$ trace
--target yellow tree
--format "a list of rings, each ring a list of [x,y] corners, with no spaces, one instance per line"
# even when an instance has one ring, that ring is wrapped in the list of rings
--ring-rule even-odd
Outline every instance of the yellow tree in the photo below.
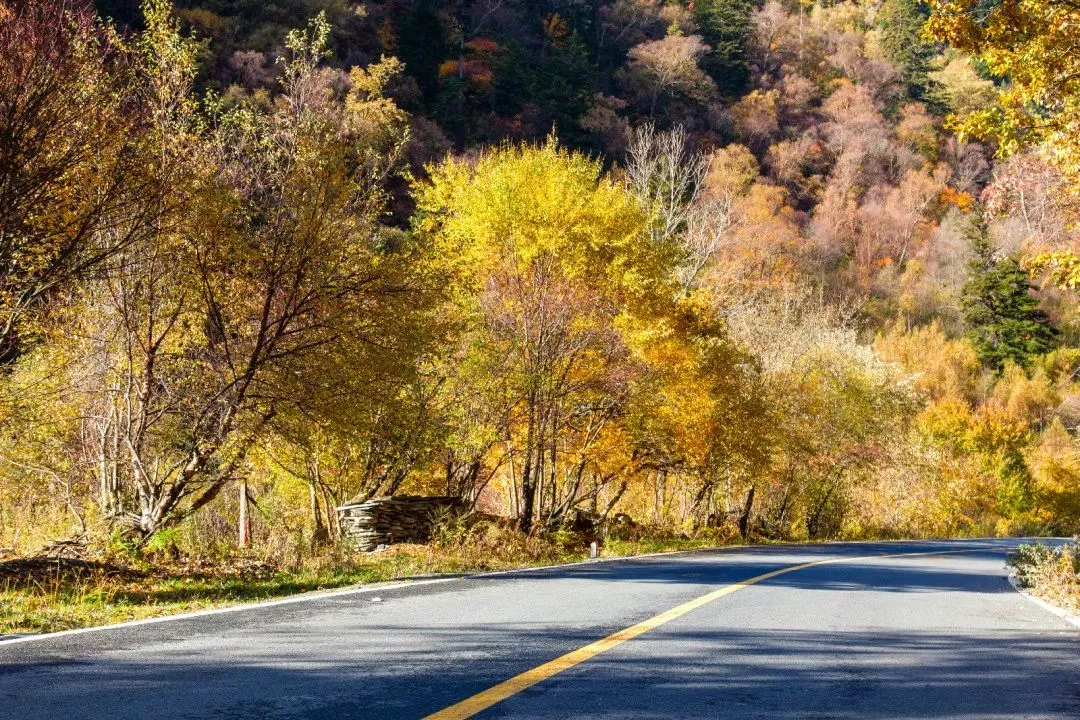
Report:
[[[849,516],[852,493],[871,474],[889,466],[891,453],[917,402],[905,377],[859,341],[842,308],[826,305],[804,286],[770,292],[728,311],[732,333],[761,360],[766,394],[776,415],[772,459],[762,504],[761,527],[766,534],[784,536],[800,532],[795,525],[803,525],[809,537],[832,537],[841,533]]]
[[[982,109],[954,119],[955,127],[963,133],[996,141],[999,155],[1008,156],[1026,146],[1037,146],[1071,182],[1073,192],[1080,192],[1080,61],[1075,44],[1080,28],[1080,6],[1069,0],[1025,0],[993,3],[988,9],[969,0],[937,0],[926,32],[980,58],[994,75],[1009,80],[998,96],[997,107]],[[1064,288],[1074,289],[1080,282],[1080,262],[1072,252],[1041,253],[1032,264],[1033,272],[1049,271],[1049,280]]]
[[[155,204],[150,200],[160,195],[160,184],[153,175],[145,173],[148,108],[133,83],[131,50],[99,24],[87,4],[45,0],[38,2],[2,0],[0,8],[0,160],[0,365],[14,360],[34,334],[33,317],[46,299],[69,281],[99,269],[138,232],[154,220]]]
[[[359,73],[353,96],[343,103],[318,65],[325,58],[329,27],[321,16],[304,31],[289,33],[280,97],[269,111],[242,104],[226,112],[198,113],[190,91],[194,68],[194,43],[182,37],[165,1],[147,3],[147,31],[140,37],[142,91],[152,104],[158,171],[172,183],[164,220],[122,250],[115,269],[87,287],[83,295],[82,374],[94,378],[86,397],[87,437],[101,457],[103,504],[114,522],[144,538],[211,502],[243,466],[249,452],[278,416],[303,412],[336,419],[345,396],[375,398],[363,380],[395,377],[412,352],[411,321],[424,308],[414,300],[412,248],[393,241],[377,222],[385,201],[383,186],[405,137],[404,119],[377,96],[378,81]]]
[[[576,503],[618,476],[596,464],[598,449],[624,409],[634,368],[622,331],[636,322],[648,323],[653,310],[673,294],[668,275],[669,255],[647,238],[648,217],[631,193],[602,175],[598,162],[560,149],[552,137],[544,146],[501,147],[472,162],[449,160],[432,170],[430,182],[418,186],[418,230],[431,238],[436,252],[452,261],[458,280],[456,303],[469,319],[464,335],[465,352],[477,383],[506,383],[497,394],[506,405],[504,430],[516,484],[520,489],[519,525],[528,532],[537,518],[551,524]]]
[[[980,59],[992,74],[1009,81],[999,94],[997,106],[980,110],[954,120],[956,127],[964,133],[997,141],[1000,155],[1009,155],[1026,145],[1041,145],[1066,173],[1080,181],[1080,57],[1076,52],[1076,38],[1080,30],[1080,6],[1070,0],[998,0],[984,4],[975,0],[932,0],[931,5],[933,11],[925,29],[928,34]]]
[[[637,379],[630,418],[637,468],[643,474],[652,476],[657,504],[653,517],[662,517],[668,481],[677,480],[688,493],[687,517],[699,524],[739,514],[739,530],[746,536],[758,474],[767,466],[775,435],[775,421],[757,359],[733,342],[715,310],[716,300],[701,290],[676,304],[662,330],[635,335],[633,346],[642,359],[646,371]],[[747,493],[736,514],[736,494]]]
[[[1068,178],[1072,193],[1080,194],[1080,55],[1076,50],[1076,39],[1080,31],[1080,6],[1070,0],[999,0],[988,5],[969,0],[934,0],[925,32],[979,58],[993,75],[1008,80],[998,94],[996,106],[977,110],[965,116],[952,118],[954,127],[962,133],[995,141],[1000,156],[1008,156],[1028,146],[1035,146]],[[1030,265],[1033,272],[1047,272],[1049,280],[1062,288],[1075,289],[1080,283],[1080,261],[1071,250],[1038,254]]]

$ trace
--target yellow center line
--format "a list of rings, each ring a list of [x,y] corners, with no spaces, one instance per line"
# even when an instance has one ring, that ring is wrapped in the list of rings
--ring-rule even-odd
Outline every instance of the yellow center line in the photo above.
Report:
[[[981,551],[989,548],[886,554],[821,560],[785,567],[724,586],[561,656],[524,672],[444,709],[427,716],[423,720],[465,720],[522,691],[628,641],[720,598],[750,586],[781,575],[820,565],[878,559],[952,554]]]

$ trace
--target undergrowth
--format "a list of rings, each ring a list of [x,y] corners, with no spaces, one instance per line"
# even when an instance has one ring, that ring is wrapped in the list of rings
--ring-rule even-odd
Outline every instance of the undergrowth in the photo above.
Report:
[[[503,521],[444,521],[428,545],[396,545],[377,553],[359,553],[341,545],[301,554],[291,552],[274,557],[263,553],[236,551],[209,559],[187,554],[166,537],[137,551],[110,539],[99,561],[38,558],[0,562],[0,634],[49,632],[139,619],[315,591],[439,574],[509,569],[579,561],[588,557],[589,536],[564,530],[526,536]],[[636,532],[624,539],[610,538],[601,544],[601,556],[626,556],[673,550],[689,550],[722,544],[731,538],[711,532],[691,539],[684,536],[648,537]]]
[[[1008,562],[1015,570],[1020,584],[1039,597],[1055,605],[1076,612],[1080,612],[1080,544],[1076,543],[1063,545],[1055,548],[1039,543],[1022,545],[1008,558]]]

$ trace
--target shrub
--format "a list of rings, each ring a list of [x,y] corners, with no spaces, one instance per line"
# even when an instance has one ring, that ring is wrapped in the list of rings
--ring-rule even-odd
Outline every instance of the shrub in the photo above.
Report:
[[[1076,543],[1063,545],[1056,548],[1039,543],[1022,545],[1007,559],[1007,563],[1014,568],[1020,584],[1042,598],[1061,607],[1080,611],[1080,546]]]

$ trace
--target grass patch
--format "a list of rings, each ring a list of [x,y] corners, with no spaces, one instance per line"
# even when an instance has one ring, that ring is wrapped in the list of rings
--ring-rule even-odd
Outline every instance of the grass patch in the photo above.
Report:
[[[664,552],[687,551],[716,547],[720,544],[713,538],[677,538],[655,539],[646,538],[631,540],[610,540],[606,542],[601,555],[603,557],[626,557]]]
[[[184,564],[180,562],[104,563],[37,558],[0,563],[0,634],[49,632],[87,627],[283,597],[300,593],[433,575],[533,567],[583,560],[588,554],[575,536],[528,537],[491,525],[447,529],[429,545],[398,545],[380,553],[363,554],[332,550],[306,559],[301,567],[278,569],[251,557],[239,556],[212,563]],[[608,540],[600,554],[605,557],[638,555],[665,551],[697,549],[716,545],[716,538],[671,538],[667,539]]]

